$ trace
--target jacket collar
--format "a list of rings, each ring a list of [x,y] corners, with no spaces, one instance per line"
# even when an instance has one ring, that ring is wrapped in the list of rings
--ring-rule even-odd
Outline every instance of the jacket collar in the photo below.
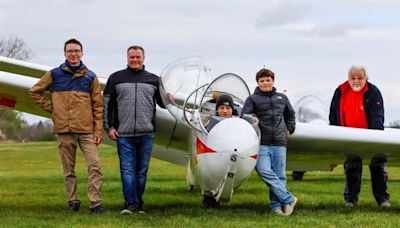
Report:
[[[145,66],[143,65],[144,66],[140,69],[134,69],[130,67],[127,65],[127,70],[134,72],[141,72],[145,70]]]
[[[350,86],[350,85],[348,81],[346,81],[340,85],[339,88],[342,93],[347,91],[352,88]],[[369,82],[367,81],[364,87],[360,92],[365,93],[367,91],[368,91],[369,86]]]
[[[82,61],[80,61],[80,65],[77,67],[72,67],[68,61],[66,59],[64,63],[60,65],[60,68],[65,71],[74,75],[74,77],[77,77],[82,76],[86,74],[87,70],[86,66],[84,65]]]
[[[255,92],[253,93],[265,96],[269,96],[274,94],[276,93],[276,89],[277,88],[273,87],[272,91],[264,92],[259,89],[259,87],[256,87]]]

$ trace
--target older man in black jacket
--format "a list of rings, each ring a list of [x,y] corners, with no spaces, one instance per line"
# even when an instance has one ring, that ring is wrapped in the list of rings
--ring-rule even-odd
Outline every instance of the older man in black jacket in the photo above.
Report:
[[[366,80],[368,79],[365,68],[354,66],[350,68],[348,75],[348,80],[339,86],[336,90],[332,99],[329,118],[331,125],[382,130],[384,129],[384,109],[382,96],[378,88]],[[362,159],[357,155],[349,154],[344,164],[346,179],[346,184],[344,192],[345,205],[348,207],[354,207],[358,200],[361,187]],[[382,207],[390,207],[389,196],[387,189],[387,184],[388,174],[386,170],[387,160],[386,155],[382,154],[377,154],[371,159],[370,168],[373,192],[375,198],[378,204]]]

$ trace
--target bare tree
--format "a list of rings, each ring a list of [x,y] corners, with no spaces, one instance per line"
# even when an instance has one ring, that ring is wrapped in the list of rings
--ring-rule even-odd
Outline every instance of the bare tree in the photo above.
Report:
[[[10,37],[6,39],[4,38],[0,38],[0,55],[6,57],[13,58],[21,60],[27,60],[31,58],[32,58],[32,52],[23,39],[19,38],[16,36],[10,36]]]
[[[0,131],[7,136],[8,139],[20,140],[22,132],[26,129],[27,125],[26,121],[22,117],[21,113],[12,109],[0,106]],[[4,56],[21,60],[29,60],[32,56],[32,52],[23,39],[19,38],[15,36],[10,36],[8,39],[0,38],[0,56]]]

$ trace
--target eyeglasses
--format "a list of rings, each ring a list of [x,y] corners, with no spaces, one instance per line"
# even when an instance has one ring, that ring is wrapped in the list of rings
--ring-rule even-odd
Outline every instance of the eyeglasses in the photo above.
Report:
[[[76,53],[74,54],[79,54],[83,51],[82,50],[76,49],[72,50],[68,50],[64,51],[68,54],[71,54]]]

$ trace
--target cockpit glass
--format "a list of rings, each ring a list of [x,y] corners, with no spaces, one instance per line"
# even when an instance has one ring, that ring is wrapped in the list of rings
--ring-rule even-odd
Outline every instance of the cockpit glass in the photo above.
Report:
[[[168,103],[167,108],[172,115],[177,119],[184,120],[197,131],[207,132],[206,127],[209,121],[210,117],[216,115],[216,104],[217,96],[225,94],[232,97],[234,105],[234,110],[233,115],[240,116],[244,101],[251,94],[244,80],[240,77],[232,73],[223,74],[213,80],[210,68],[205,65],[202,58],[198,56],[180,59],[168,65],[161,74],[161,95],[166,98]]]
[[[180,59],[172,63],[165,68],[161,74],[162,89],[167,93],[171,94],[174,98],[172,103],[182,108],[187,97],[194,91],[205,84],[209,83],[212,79],[211,75],[210,70],[204,63],[203,58],[195,56],[197,57],[191,57]],[[199,94],[200,93],[205,91],[198,90]],[[189,102],[198,103],[195,101],[191,101]],[[195,96],[196,98],[199,96]]]
[[[322,123],[328,125],[329,121],[328,117],[329,115],[329,111],[328,107],[325,106],[323,101],[321,99],[316,96],[312,95],[307,95],[298,100],[295,104],[294,107],[296,114],[296,119],[298,122],[309,123],[317,123],[321,124]]]
[[[200,124],[202,124],[204,129],[207,129],[207,125],[209,124],[210,117],[216,115],[216,102],[219,96],[224,94],[231,96],[234,102],[234,106],[233,115],[240,116],[243,106],[244,102],[250,94],[248,87],[244,80],[236,74],[228,73],[220,76],[215,79],[207,88],[201,101],[199,112],[200,116]]]
[[[234,97],[233,98],[233,99],[241,103],[243,103],[247,98],[250,94],[250,92],[247,85],[242,78],[235,74],[231,73],[227,73],[222,75],[217,78],[211,83],[210,83],[209,87],[207,91],[209,93],[214,93],[219,92],[227,94]]]

